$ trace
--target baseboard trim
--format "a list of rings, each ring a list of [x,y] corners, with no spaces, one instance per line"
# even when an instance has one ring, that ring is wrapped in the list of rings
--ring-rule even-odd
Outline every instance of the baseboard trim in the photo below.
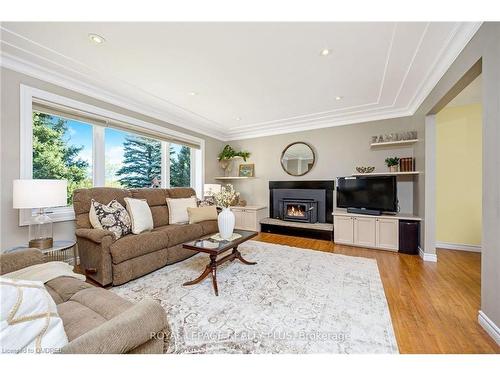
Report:
[[[426,253],[420,246],[419,249],[419,254],[421,258],[425,261],[433,262],[437,262],[437,254]]]
[[[479,310],[478,315],[478,322],[485,331],[494,339],[498,346],[499,344],[500,346],[500,328],[490,319],[487,316],[482,310]]]
[[[472,252],[480,252],[482,251],[482,247],[478,245],[460,244],[456,243],[440,242],[436,242],[435,247],[440,248],[451,250],[469,251]]]

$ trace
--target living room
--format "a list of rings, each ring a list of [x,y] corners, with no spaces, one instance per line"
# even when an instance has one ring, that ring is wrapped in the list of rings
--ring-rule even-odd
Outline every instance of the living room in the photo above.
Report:
[[[30,19],[14,14],[1,22],[1,169],[0,262],[2,278],[2,353],[127,354],[500,354],[500,307],[498,295],[500,256],[498,164],[499,160],[500,22],[477,22],[462,14],[437,20],[410,19],[404,14],[349,23],[316,16],[265,20],[255,15],[245,18],[228,10],[226,22],[220,22],[220,12],[200,19],[116,19],[121,22],[78,20],[62,13],[59,18]]]

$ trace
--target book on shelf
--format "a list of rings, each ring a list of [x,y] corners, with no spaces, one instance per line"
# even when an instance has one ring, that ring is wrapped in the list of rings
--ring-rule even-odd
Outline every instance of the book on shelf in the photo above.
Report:
[[[415,171],[415,161],[413,157],[406,157],[400,159],[400,164],[399,164],[401,173],[402,172],[408,172]]]

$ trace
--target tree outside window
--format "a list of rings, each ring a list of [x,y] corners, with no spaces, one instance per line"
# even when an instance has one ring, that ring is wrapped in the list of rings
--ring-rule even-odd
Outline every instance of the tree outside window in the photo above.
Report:
[[[74,189],[92,187],[92,125],[39,112],[33,112],[33,162],[32,179],[62,179],[68,181],[68,204],[72,204],[72,197]]]

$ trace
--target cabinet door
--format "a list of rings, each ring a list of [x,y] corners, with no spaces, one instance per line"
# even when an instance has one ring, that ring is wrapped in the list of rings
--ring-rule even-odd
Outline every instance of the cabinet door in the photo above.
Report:
[[[242,210],[236,209],[232,209],[232,211],[235,217],[235,229],[239,229],[243,230],[243,214]]]
[[[388,250],[392,250],[397,251],[399,246],[399,223],[397,219],[393,219],[377,218],[376,221],[376,247]]]
[[[353,218],[349,216],[334,216],[334,242],[337,243],[349,244],[353,244],[354,240],[353,223]]]
[[[354,217],[354,244],[357,245],[367,247],[376,247],[376,237],[375,230],[376,232],[375,218],[363,217]]]
[[[245,210],[242,214],[242,218],[243,226],[245,230],[251,230],[255,231],[256,229],[256,212],[252,210]]]

